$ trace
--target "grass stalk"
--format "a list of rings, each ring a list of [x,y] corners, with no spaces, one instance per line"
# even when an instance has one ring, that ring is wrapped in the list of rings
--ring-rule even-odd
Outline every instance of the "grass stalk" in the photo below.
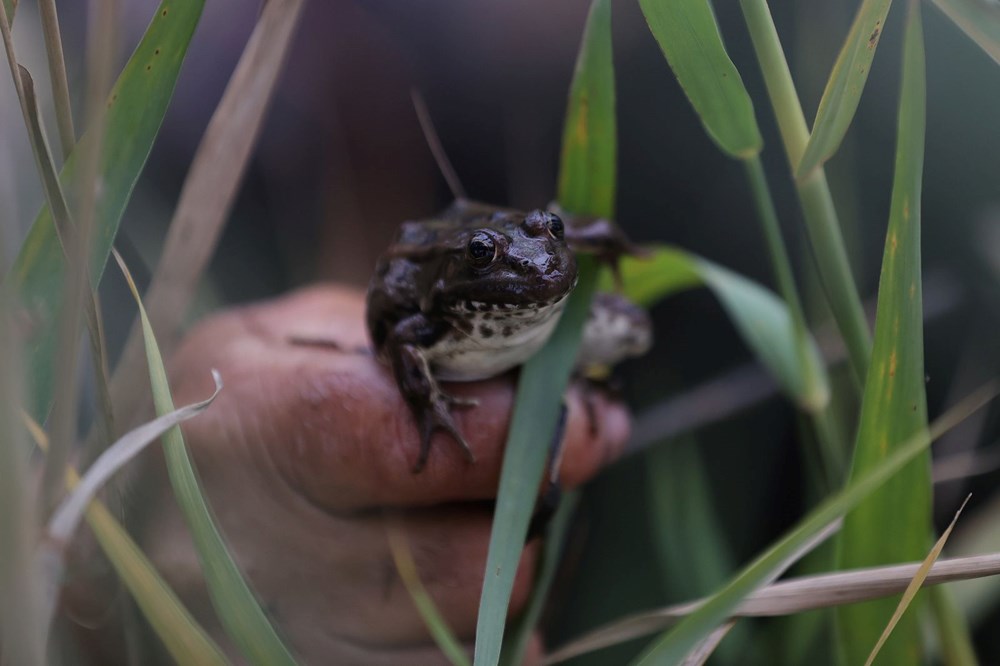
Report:
[[[91,254],[91,241],[95,224],[98,199],[98,177],[104,133],[105,96],[111,84],[114,53],[115,18],[117,13],[117,1],[110,0],[92,5],[88,23],[87,86],[85,112],[88,128],[87,136],[81,146],[81,177],[78,183],[76,215],[77,225],[66,248],[67,264],[64,280],[64,306],[61,312],[55,363],[56,376],[61,378],[54,402],[52,418],[52,446],[46,460],[42,483],[43,509],[47,512],[53,508],[57,496],[62,492],[67,464],[72,445],[76,438],[78,391],[77,373],[80,330],[85,300],[91,300],[88,260]],[[96,315],[96,310],[91,317],[91,325]]]
[[[856,385],[859,389],[866,374],[871,352],[871,339],[858,291],[852,275],[832,196],[823,169],[819,168],[795,183],[820,275],[832,313],[846,345]],[[766,0],[741,0],[741,5],[763,75],[792,172],[796,170],[809,138],[808,128]]]
[[[17,406],[20,400],[20,380],[22,376],[18,363],[11,319],[13,308],[9,290],[0,288],[0,432],[4,433],[0,446],[0,591],[0,648],[4,664],[42,665],[45,659],[45,639],[38,619],[40,606],[38,578],[30,556],[37,534],[31,495],[26,485],[29,475],[26,463],[27,443],[17,417]],[[6,12],[0,7],[6,26]]]
[[[790,258],[782,236],[776,211],[759,154],[742,160],[767,246],[779,291],[789,310],[794,334],[797,358],[805,378],[804,384],[809,388],[809,404],[805,404],[805,412],[808,416],[819,445],[826,482],[839,483],[843,469],[844,452],[839,450],[828,424],[829,389],[828,380],[822,365],[813,362],[810,353],[810,338],[800,296],[796,286]]]
[[[61,34],[55,0],[40,0],[39,5],[40,15],[47,57],[63,160],[68,157],[76,142],[66,67],[62,44]]]

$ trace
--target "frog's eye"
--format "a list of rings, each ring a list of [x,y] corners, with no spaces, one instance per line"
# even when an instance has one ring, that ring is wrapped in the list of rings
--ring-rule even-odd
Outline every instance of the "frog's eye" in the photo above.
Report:
[[[479,232],[473,236],[468,245],[468,255],[470,263],[477,268],[483,268],[491,264],[496,257],[496,245],[493,239],[487,234],[483,232]]]
[[[548,228],[549,233],[553,238],[561,240],[563,239],[565,230],[563,221],[557,215],[549,213]]]

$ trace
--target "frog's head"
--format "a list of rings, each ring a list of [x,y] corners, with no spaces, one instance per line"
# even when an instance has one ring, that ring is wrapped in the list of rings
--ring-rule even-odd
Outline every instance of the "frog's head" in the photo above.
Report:
[[[530,212],[498,211],[471,224],[463,225],[448,259],[443,265],[436,284],[435,302],[447,310],[468,309],[470,302],[510,308],[528,308],[550,304],[563,299],[576,284],[577,268],[573,253],[567,245],[563,221],[555,214],[540,210]]]

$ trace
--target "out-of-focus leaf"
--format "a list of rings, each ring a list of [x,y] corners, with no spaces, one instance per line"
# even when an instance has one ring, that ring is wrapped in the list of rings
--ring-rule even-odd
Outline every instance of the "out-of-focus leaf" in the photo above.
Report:
[[[72,536],[86,507],[99,490],[115,473],[169,429],[197,415],[211,404],[222,388],[221,376],[213,370],[216,388],[215,392],[205,400],[188,405],[163,415],[127,433],[104,451],[92,464],[72,492],[62,502],[49,521],[47,546],[64,545]]]
[[[179,664],[203,664],[207,666],[223,666],[228,663],[222,652],[193,618],[122,526],[99,500],[92,500],[85,510],[85,517],[103,551],[131,594],[155,633],[160,637],[171,656]],[[24,413],[26,427],[43,453],[48,447],[48,439],[41,427]],[[66,472],[66,486],[71,492],[81,480],[74,469],[68,468]]]
[[[924,454],[932,441],[961,421],[971,413],[996,396],[997,386],[989,386],[975,393],[937,420],[930,430],[920,430],[901,445],[893,447],[893,452],[876,466],[854,480],[841,491],[823,502],[726,585],[723,589],[700,606],[670,631],[652,644],[635,662],[645,664],[675,664],[724,621],[745,598],[773,578],[791,556],[839,517],[853,508],[920,455]]]
[[[764,144],[756,122],[751,99],[744,86],[739,73],[726,52],[709,0],[640,0],[640,5],[650,28],[673,71],[709,135],[724,152],[736,158],[745,158],[758,153]]]
[[[419,577],[414,560],[405,536],[399,527],[390,523],[387,526],[387,538],[397,571],[436,644],[455,666],[467,666],[471,663],[468,656],[434,603]]]
[[[304,0],[271,0],[264,5],[259,19],[207,128],[185,181],[176,210],[170,224],[162,253],[144,300],[165,357],[169,359],[178,340],[180,328],[196,288],[215,249],[261,128],[301,12]],[[124,348],[112,382],[111,390],[114,406],[127,419],[139,409],[143,393],[135,388],[145,384],[141,330],[135,325]]]
[[[501,474],[477,622],[474,662],[477,666],[494,666],[499,661],[507,612],[515,574],[534,507],[550,442],[555,435],[560,405],[574,362],[597,279],[597,271],[592,258],[579,258],[579,282],[551,339],[522,369]],[[571,213],[613,218],[617,151],[611,35],[610,0],[592,0],[569,97],[560,167],[558,203]]]
[[[163,0],[150,25],[112,90],[109,98],[99,174],[102,190],[95,221],[90,268],[90,275],[95,287],[101,276],[123,211],[152,146],[172,94],[183,57],[202,10],[204,0]],[[51,406],[54,362],[58,314],[63,304],[63,280],[65,264],[50,210],[46,205],[37,217],[6,281],[17,293],[33,325],[26,351],[26,365],[33,380],[26,409],[36,420],[43,420]],[[75,191],[79,176],[78,154],[76,150],[63,166],[60,177],[64,191]]]
[[[249,663],[261,666],[293,666],[296,662],[275,631],[242,576],[216,526],[202,491],[179,427],[175,427],[163,436],[163,447],[171,485],[194,541],[214,608],[223,626]],[[166,374],[156,341],[137,289],[125,264],[115,251],[115,256],[136,301],[143,329],[154,404],[158,415],[174,410]]]
[[[987,0],[933,0],[934,4],[947,16],[991,57],[1000,65],[1000,4]]]
[[[832,156],[839,147],[852,121],[865,86],[892,0],[864,0],[860,7],[826,85],[808,143],[798,165],[793,165],[798,179],[802,180]]]
[[[927,421],[923,355],[920,229],[925,120],[925,71],[923,41],[918,2],[911,1],[905,32],[894,183],[879,290],[873,352],[863,395],[860,420],[850,478],[860,478],[893,454],[894,448],[913,434],[925,430]],[[854,568],[920,559],[931,540],[931,488],[929,452],[923,453],[846,517],[838,545],[840,568]],[[863,663],[896,605],[896,600],[887,599],[839,609],[837,614],[840,642],[848,663]],[[881,652],[881,664],[911,664],[918,661],[924,645],[916,613],[905,614]]]
[[[814,342],[810,339],[806,359],[812,368],[803,368],[797,350],[794,323],[786,305],[771,291],[736,273],[695,255],[676,248],[658,246],[652,248],[652,256],[646,259],[624,258],[621,263],[622,282],[627,297],[642,305],[650,305],[662,297],[699,285],[707,286],[719,300],[742,337],[757,357],[774,375],[788,395],[806,410],[821,408],[829,398],[829,389],[824,380],[822,361]],[[602,286],[607,289],[611,286],[610,276],[605,276]]]

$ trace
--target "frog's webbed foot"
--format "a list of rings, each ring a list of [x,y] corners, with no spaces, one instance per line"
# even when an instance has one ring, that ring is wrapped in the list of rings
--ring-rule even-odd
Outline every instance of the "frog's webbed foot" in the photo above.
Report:
[[[431,446],[431,440],[435,431],[444,430],[458,443],[469,463],[475,463],[475,457],[469,445],[454,421],[451,411],[451,407],[461,407],[465,408],[475,406],[479,402],[473,399],[458,398],[445,393],[438,390],[423,408],[414,408],[414,414],[418,422],[421,438],[421,446],[418,458],[412,469],[413,473],[419,473],[424,467],[428,458]]]
[[[419,473],[424,468],[430,452],[432,436],[438,429],[447,432],[462,448],[466,458],[471,463],[476,461],[468,443],[455,422],[451,413],[451,408],[465,408],[477,405],[477,400],[452,396],[441,389],[430,371],[426,357],[420,349],[411,345],[402,345],[398,353],[393,360],[393,368],[402,393],[410,407],[416,421],[421,440],[421,445],[417,460],[412,469],[413,473]]]

